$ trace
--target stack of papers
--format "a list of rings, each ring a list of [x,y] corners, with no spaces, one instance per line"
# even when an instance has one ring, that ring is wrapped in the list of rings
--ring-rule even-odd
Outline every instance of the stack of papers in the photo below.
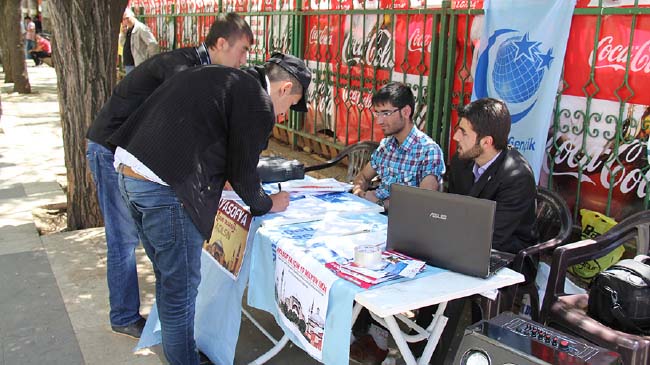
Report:
[[[383,208],[369,201],[351,194],[343,193],[327,193],[319,195],[309,195],[298,197],[291,195],[291,202],[284,212],[269,213],[264,216],[262,226],[272,226],[283,225],[314,221],[323,220],[326,214],[335,212],[342,213],[377,213],[383,211]]]
[[[423,270],[425,266],[425,262],[410,257],[394,251],[382,251],[382,265],[376,269],[371,269],[359,267],[352,262],[346,264],[342,264],[335,262],[328,262],[325,266],[334,272],[340,277],[349,281],[365,289],[369,288],[380,283],[401,278],[413,278],[418,273]]]

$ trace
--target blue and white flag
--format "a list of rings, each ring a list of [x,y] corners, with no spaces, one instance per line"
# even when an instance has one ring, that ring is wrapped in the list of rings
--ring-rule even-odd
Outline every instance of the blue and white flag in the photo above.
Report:
[[[484,27],[480,40],[480,48],[476,71],[472,100],[487,97],[497,98],[505,101],[511,113],[512,121],[509,143],[519,150],[529,162],[538,181],[544,156],[547,136],[559,83],[574,9],[576,0],[486,0]]]

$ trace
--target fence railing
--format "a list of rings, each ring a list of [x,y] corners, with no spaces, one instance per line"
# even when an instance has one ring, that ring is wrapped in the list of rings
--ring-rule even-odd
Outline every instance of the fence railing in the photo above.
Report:
[[[416,97],[415,123],[438,142],[449,157],[454,147],[448,138],[457,118],[455,108],[470,101],[473,77],[473,62],[476,58],[482,15],[482,1],[400,0],[280,0],[192,1],[170,0],[166,2],[132,0],[130,4],[155,33],[163,50],[194,45],[204,40],[217,12],[235,11],[246,17],[256,38],[249,55],[250,64],[262,63],[273,51],[289,52],[304,59],[313,74],[306,114],[292,113],[287,121],[277,126],[275,136],[297,146],[326,155],[335,154],[338,149],[361,140],[380,140],[383,136],[370,111],[370,99],[373,92],[389,81],[401,81],[410,85]],[[540,182],[561,193],[573,209],[576,219],[581,208],[595,209],[619,220],[635,211],[648,208],[649,194],[648,136],[650,131],[650,11],[647,0],[578,0],[566,53],[562,81],[558,89],[554,117],[550,124],[547,145],[547,158]]]

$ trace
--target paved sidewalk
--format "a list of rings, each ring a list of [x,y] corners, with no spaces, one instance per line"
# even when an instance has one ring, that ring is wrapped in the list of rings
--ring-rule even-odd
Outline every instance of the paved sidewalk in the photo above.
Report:
[[[38,236],[31,209],[49,204],[65,203],[66,197],[60,185],[66,182],[60,121],[56,91],[56,76],[52,67],[27,67],[34,94],[20,95],[11,93],[12,85],[1,83],[3,113],[0,124],[0,365],[29,364],[162,364],[161,356],[149,350],[137,355],[132,352],[136,340],[111,333],[108,321],[108,296],[105,275],[105,240],[103,228],[97,228]],[[243,316],[235,364],[247,364],[272,346],[270,342]],[[149,312],[154,296],[154,278],[149,260],[140,247],[138,259],[143,315]],[[268,364],[317,364],[312,358],[290,344],[279,354]],[[247,308],[278,339],[281,332],[269,315]],[[298,154],[272,141],[270,147],[296,159]],[[315,160],[306,157],[305,164],[314,164]],[[0,83],[5,78],[0,70]]]

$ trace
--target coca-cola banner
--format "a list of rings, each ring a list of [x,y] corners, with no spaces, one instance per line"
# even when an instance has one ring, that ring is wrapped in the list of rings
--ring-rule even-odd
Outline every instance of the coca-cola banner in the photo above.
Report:
[[[395,34],[395,71],[411,74],[429,75],[430,71],[430,64],[432,33],[433,14],[417,14],[413,15],[396,15]]]
[[[621,109],[621,103],[602,99],[593,99],[589,100],[585,97],[563,95],[559,107],[558,127],[547,142],[548,157],[544,165],[542,181],[547,181],[548,174],[552,172],[553,185],[565,199],[571,208],[585,208],[605,213],[618,221],[642,208],[648,189],[647,183],[650,176],[647,144],[650,131],[650,108],[646,105],[626,103]],[[610,189],[612,194],[609,212],[607,208],[608,196]]]
[[[630,102],[642,104],[650,104],[650,93],[640,91],[645,90],[650,83],[650,16],[635,16],[636,24],[632,35],[632,16],[626,16],[619,15],[601,17],[600,33],[596,34],[598,16],[574,16],[573,27],[576,31],[572,32],[569,38],[567,47],[572,51],[566,55],[564,77],[567,89],[562,93],[577,96],[586,96],[584,88],[598,99],[617,101],[626,99]],[[627,85],[636,92],[629,92]],[[590,75],[593,66],[594,76]],[[596,42],[596,48],[594,51],[594,38]]]
[[[476,71],[472,98],[494,97],[506,101],[511,114],[512,122],[509,143],[519,150],[529,162],[538,180],[545,151],[544,146],[551,119],[562,68],[575,0],[557,0],[549,1],[527,0],[505,0],[489,1],[485,2],[485,16],[484,27],[480,41],[480,51]]]
[[[267,47],[266,39],[267,33],[267,25],[265,16],[252,15],[244,17],[250,26],[254,36],[254,39],[249,51],[249,60],[254,63],[261,63],[267,60],[267,55],[266,51]]]
[[[291,23],[291,19],[292,17],[289,12],[295,8],[295,0],[262,0],[262,11],[283,11],[288,13],[286,14],[276,14],[267,16],[268,22],[267,44],[268,46],[267,52],[269,57],[271,53],[278,51],[277,52],[289,53],[291,45],[291,39],[293,32],[293,27]]]
[[[379,88],[385,83],[387,79],[374,81],[370,79],[367,80],[362,88],[359,81],[351,80],[349,84],[347,80],[340,80],[340,87],[334,89],[336,113],[336,130],[335,130],[337,141],[346,145],[354,144],[360,141],[379,141],[384,137],[383,133],[379,127],[375,125],[375,121],[372,115],[371,110],[372,104],[371,100],[375,90]]]
[[[340,48],[343,41],[343,30],[342,23],[345,16],[335,15],[318,15],[316,16],[307,16],[305,22],[305,28],[306,34],[304,52],[304,59],[309,60],[337,64],[341,62],[341,53]]]
[[[334,97],[334,81],[335,75],[332,73],[331,64],[313,61],[307,61],[307,66],[310,70],[312,75],[312,79],[308,89],[307,98],[307,104],[308,110],[305,116],[304,123],[302,130],[306,132],[314,134],[323,133],[334,130],[336,119]]]
[[[360,77],[371,79],[376,77],[384,79],[388,79],[390,72],[394,68],[393,50],[392,16],[388,14],[354,14],[345,17],[345,34],[341,51],[342,55],[342,60],[339,71],[342,75],[350,74],[354,77]],[[364,3],[356,0],[353,3],[354,9],[377,9],[380,4],[380,0],[368,0]]]

